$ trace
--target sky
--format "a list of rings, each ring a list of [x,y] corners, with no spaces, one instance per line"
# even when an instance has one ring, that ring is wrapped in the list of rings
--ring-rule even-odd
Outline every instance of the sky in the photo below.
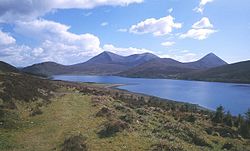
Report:
[[[165,58],[172,58],[182,62],[194,61],[211,52],[212,52],[229,63],[250,60],[250,0],[0,0],[0,60],[4,61],[19,67],[25,66],[46,61],[52,61],[67,65],[83,62],[96,55],[104,51],[110,51],[125,56],[137,53],[142,53],[149,52]]]

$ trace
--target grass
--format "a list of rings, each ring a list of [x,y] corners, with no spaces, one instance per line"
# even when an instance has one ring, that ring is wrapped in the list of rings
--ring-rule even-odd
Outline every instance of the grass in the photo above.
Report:
[[[20,110],[20,115],[22,119],[22,126],[18,129],[11,131],[4,131],[4,129],[0,129],[1,135],[1,150],[27,151],[32,150],[40,151],[57,149],[57,150],[61,148],[61,145],[66,138],[72,135],[76,135],[80,133],[87,137],[87,142],[89,150],[112,150],[110,149],[121,150],[126,149],[131,150],[134,148],[142,149],[146,147],[149,141],[145,140],[141,140],[140,136],[137,132],[129,133],[122,133],[114,137],[109,138],[105,139],[101,139],[97,136],[96,132],[100,129],[100,125],[106,121],[108,121],[104,118],[94,116],[98,112],[99,108],[93,106],[91,102],[91,96],[86,96],[81,94],[77,92],[71,91],[71,93],[67,93],[66,95],[60,96],[52,100],[51,104],[46,107],[42,107],[43,114],[35,116],[28,116],[28,112],[25,108],[25,104],[19,104],[18,107]],[[125,135],[127,139],[124,139],[124,135]]]

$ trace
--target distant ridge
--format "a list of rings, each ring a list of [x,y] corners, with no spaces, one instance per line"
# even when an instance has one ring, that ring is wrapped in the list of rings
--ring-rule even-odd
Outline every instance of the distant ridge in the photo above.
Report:
[[[178,75],[198,70],[202,70],[220,66],[224,65],[228,64],[227,63],[212,53],[211,53],[197,61],[188,63],[182,63],[170,58],[157,58],[145,63],[128,70],[122,72],[117,75],[123,76],[136,77],[159,78],[176,78]]]
[[[180,79],[195,80],[209,81],[224,82],[244,83],[250,83],[250,59],[249,61],[245,61],[232,64],[229,64],[221,66],[214,68],[207,69],[205,70],[201,70],[184,74],[179,76]]]

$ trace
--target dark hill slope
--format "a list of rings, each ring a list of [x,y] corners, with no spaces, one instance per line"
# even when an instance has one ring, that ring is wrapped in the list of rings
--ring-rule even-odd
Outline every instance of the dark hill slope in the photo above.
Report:
[[[19,72],[19,70],[15,67],[9,64],[2,61],[0,61],[0,72]]]
[[[250,61],[246,61],[242,62],[231,64],[226,65],[218,67],[205,70],[201,71],[192,72],[187,74],[184,74],[179,77],[182,79],[197,80],[214,81],[227,82],[246,83],[250,83]]]
[[[42,62],[44,63],[34,64],[34,65],[23,68],[22,71],[30,74],[46,76],[52,75],[63,74],[67,72],[67,66],[62,65],[54,62]]]

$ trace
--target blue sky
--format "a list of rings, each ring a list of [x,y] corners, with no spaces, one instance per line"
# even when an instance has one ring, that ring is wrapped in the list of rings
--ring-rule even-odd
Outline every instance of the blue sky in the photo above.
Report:
[[[64,64],[72,64],[82,62],[103,51],[111,51],[121,55],[128,55],[136,53],[151,52],[162,57],[170,57],[178,60],[184,62],[197,60],[208,53],[212,52],[216,54],[226,61],[231,63],[250,59],[250,48],[249,44],[250,36],[250,2],[246,0],[149,0],[112,0],[100,1],[96,0],[90,1],[84,0],[80,1],[74,0],[0,0],[0,59],[17,66],[24,66],[45,61],[53,61]]]

